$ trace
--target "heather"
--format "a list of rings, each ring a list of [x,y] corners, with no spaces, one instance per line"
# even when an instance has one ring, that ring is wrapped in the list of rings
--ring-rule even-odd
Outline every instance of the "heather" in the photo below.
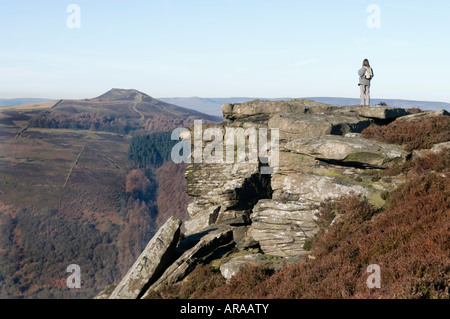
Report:
[[[450,141],[450,116],[442,115],[432,117],[422,118],[414,120],[398,120],[393,122],[386,126],[372,125],[365,129],[362,133],[362,137],[370,139],[374,139],[381,142],[403,145],[408,152],[417,149],[425,149],[430,148],[435,144]]]

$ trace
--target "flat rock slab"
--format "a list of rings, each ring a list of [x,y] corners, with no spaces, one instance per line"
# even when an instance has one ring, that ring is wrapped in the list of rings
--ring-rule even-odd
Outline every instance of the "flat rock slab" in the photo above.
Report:
[[[163,272],[175,250],[176,245],[179,239],[181,222],[178,218],[171,217],[158,231],[150,241],[144,250],[130,269],[114,290],[109,299],[137,299],[155,279]]]
[[[365,187],[357,183],[351,182],[336,176],[322,176],[313,174],[301,173],[291,173],[287,175],[281,175],[277,174],[272,177],[272,186],[274,191],[273,195],[273,199],[280,200],[296,201],[313,203],[322,201],[328,198],[336,198],[343,195],[347,195],[351,193],[360,194],[364,196],[369,196],[369,190]]]
[[[166,270],[160,278],[150,286],[146,292],[142,297],[142,299],[146,299],[152,291],[157,290],[161,284],[173,284],[183,279],[194,269],[197,264],[201,262],[220,247],[232,241],[233,237],[233,230],[229,227],[222,227],[212,231],[203,236],[195,246],[185,252],[169,267]]]
[[[385,144],[379,142],[358,137],[347,137],[331,135],[317,137],[298,139],[285,144],[285,148],[295,153],[308,155],[321,160],[337,161],[342,163],[357,164],[364,166],[383,167],[388,163],[394,160],[405,159],[407,154],[401,146]]]
[[[371,124],[369,120],[361,119],[355,115],[354,116],[338,114],[291,114],[287,113],[273,116],[268,123],[268,127],[271,129],[279,129],[280,133],[280,138],[288,140],[299,138],[313,137],[327,135],[344,135],[347,133],[354,132],[359,133]]]
[[[231,104],[227,103],[222,106],[222,112],[224,117],[231,120],[262,116],[269,117],[274,114],[281,113],[286,113],[295,114],[311,112],[331,112],[340,107],[303,99],[294,99],[290,101],[277,101],[257,100],[245,103]]]
[[[408,114],[406,110],[402,108],[398,108],[383,106],[371,106],[369,107],[362,107],[358,109],[358,115],[359,115],[366,118],[383,119],[395,119],[404,116],[408,115]]]

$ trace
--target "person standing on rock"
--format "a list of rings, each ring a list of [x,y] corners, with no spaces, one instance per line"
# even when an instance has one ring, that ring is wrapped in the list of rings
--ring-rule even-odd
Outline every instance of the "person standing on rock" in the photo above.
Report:
[[[364,59],[362,67],[358,72],[359,78],[360,93],[361,101],[361,107],[368,106],[370,105],[370,87],[371,81],[374,76],[373,70],[371,67],[368,59]]]

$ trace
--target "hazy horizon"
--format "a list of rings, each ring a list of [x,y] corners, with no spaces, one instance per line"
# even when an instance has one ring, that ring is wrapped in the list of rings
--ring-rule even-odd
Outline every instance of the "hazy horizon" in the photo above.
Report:
[[[359,97],[351,96],[287,96],[277,96],[273,97],[261,96],[158,96],[154,96],[144,91],[137,90],[148,95],[156,99],[190,99],[194,98],[203,99],[254,99],[275,99],[279,100],[286,99],[297,99],[295,98],[304,99],[324,98],[335,99],[355,99],[359,100]],[[55,96],[56,97],[24,96],[17,96],[10,98],[5,98],[0,95],[0,100],[18,100],[35,99],[50,100],[57,100],[62,98]],[[393,98],[373,97],[373,100],[389,100],[410,101],[425,102],[446,103],[450,103],[449,101],[427,100],[418,100],[402,98]],[[108,91],[105,91],[95,96],[75,97],[63,98],[68,100],[87,99],[95,98]]]
[[[295,98],[304,99],[324,98],[335,99],[359,99],[359,97],[351,96],[277,96],[273,97],[261,96],[155,96],[144,91],[137,90],[148,95],[156,99],[191,99],[195,98],[202,99],[265,99],[275,99],[279,100],[286,99],[297,99]],[[32,99],[53,100],[57,100],[62,98],[60,97],[52,97],[30,96],[17,96],[9,98],[5,98],[0,95],[0,100],[19,100]],[[376,100],[389,100],[410,101],[425,102],[446,103],[450,103],[450,101],[428,100],[419,100],[403,98],[385,98],[376,96],[371,99]],[[63,99],[73,100],[82,99],[88,99],[95,98],[103,94],[108,91],[105,91],[94,96],[76,97],[67,97]]]

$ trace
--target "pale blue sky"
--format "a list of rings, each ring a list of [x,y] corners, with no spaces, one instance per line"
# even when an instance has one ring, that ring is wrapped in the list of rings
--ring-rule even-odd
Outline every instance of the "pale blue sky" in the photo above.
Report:
[[[208,97],[248,96],[255,97],[294,97],[317,96],[358,97],[357,71],[364,57],[370,59],[375,75],[372,88],[373,98],[395,98],[450,102],[450,66],[446,59],[450,56],[450,1],[378,0],[319,1],[269,0],[128,0],[12,1],[0,0],[0,98],[29,97],[62,98],[84,98],[97,96],[112,88],[135,88],[155,97],[195,96]],[[73,3],[81,7],[81,29],[67,28],[67,6]],[[370,14],[366,10],[371,3],[380,7],[381,28],[369,28],[366,22]]]

